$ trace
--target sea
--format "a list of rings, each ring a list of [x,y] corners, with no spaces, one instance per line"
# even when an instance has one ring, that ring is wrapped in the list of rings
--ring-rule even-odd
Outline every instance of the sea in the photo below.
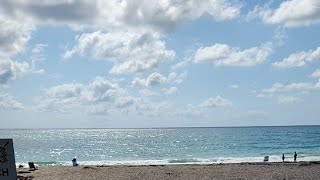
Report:
[[[80,165],[150,165],[173,164],[203,164],[226,163],[255,162],[262,162],[265,155],[269,157],[269,162],[281,162],[282,153],[285,155],[285,161],[293,161],[294,151],[298,154],[298,161],[320,161],[320,126],[283,126],[281,127],[232,127],[210,128],[161,128],[139,129],[0,129],[0,138],[12,138],[14,142],[16,165],[25,165],[31,161],[40,166],[49,166],[72,165],[71,160],[75,157]]]

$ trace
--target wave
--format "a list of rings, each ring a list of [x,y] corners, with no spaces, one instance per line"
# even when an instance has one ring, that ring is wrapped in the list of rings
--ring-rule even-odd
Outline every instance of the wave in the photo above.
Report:
[[[108,161],[77,161],[81,165],[135,165],[157,165],[180,164],[209,164],[232,163],[242,163],[259,162],[263,162],[263,157],[219,157],[215,158],[183,158],[156,160],[130,160]],[[35,161],[34,163],[39,166],[70,166],[72,165],[71,161],[51,161],[41,162]],[[320,156],[308,156],[301,154],[303,155],[298,156],[298,161],[320,161]],[[269,156],[269,162],[282,162],[281,156]],[[28,162],[16,162],[16,166],[23,165],[23,167],[28,167]],[[287,157],[284,161],[293,162],[293,157]]]

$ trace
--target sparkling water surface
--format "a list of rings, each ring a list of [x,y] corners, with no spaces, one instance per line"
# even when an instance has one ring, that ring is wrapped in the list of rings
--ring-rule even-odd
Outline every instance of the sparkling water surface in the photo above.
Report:
[[[179,128],[135,129],[24,129],[0,129],[0,138],[13,138],[17,164],[23,164],[29,161],[33,161],[40,165],[66,165],[71,164],[71,160],[76,157],[79,163],[91,165],[105,164],[109,165],[116,164],[159,164],[182,163],[191,163],[256,162],[262,161],[264,156],[270,156],[270,161],[281,161],[282,152],[288,161],[292,161],[294,152],[298,152],[298,160],[320,160],[320,126],[292,126],[290,127],[247,127],[225,128]]]

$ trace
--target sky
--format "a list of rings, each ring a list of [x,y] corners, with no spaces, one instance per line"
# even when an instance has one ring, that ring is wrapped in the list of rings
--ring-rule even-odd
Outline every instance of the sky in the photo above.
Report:
[[[252,1],[238,0],[105,0],[26,0],[1,0],[0,12],[0,128],[126,128],[248,126],[309,125],[320,125],[320,0],[292,0],[274,1],[256,0]]]

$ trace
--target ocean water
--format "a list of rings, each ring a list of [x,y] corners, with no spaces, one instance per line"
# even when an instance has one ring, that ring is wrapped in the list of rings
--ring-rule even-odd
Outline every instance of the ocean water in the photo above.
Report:
[[[283,152],[286,157],[285,161],[293,161],[293,155],[295,151],[298,153],[298,161],[320,160],[320,126],[292,126],[290,127],[246,127],[224,128],[168,128],[146,129],[22,129],[0,129],[0,138],[13,138],[16,158],[16,164],[24,164],[29,161],[33,161],[39,165],[71,165],[71,160],[76,157],[79,164],[86,165],[113,165],[120,164],[133,165],[168,164],[177,164],[184,163],[188,164],[213,163],[259,162],[262,162],[264,156],[270,156],[269,162],[280,162]]]

